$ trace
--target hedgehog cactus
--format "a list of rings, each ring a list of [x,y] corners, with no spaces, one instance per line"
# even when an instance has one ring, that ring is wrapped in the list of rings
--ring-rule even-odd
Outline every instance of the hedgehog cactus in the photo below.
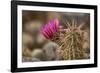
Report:
[[[85,52],[83,48],[84,41],[83,37],[84,38],[83,36],[84,30],[81,30],[81,28],[82,28],[84,24],[80,24],[78,27],[75,20],[72,20],[72,21],[70,24],[67,20],[66,24],[66,28],[65,29],[61,28],[61,30],[64,30],[64,33],[61,32],[63,31],[58,30],[60,31],[56,31],[56,34],[54,34],[52,39],[51,40],[58,44],[60,49],[63,51],[63,59],[66,60],[71,60],[80,59],[84,59],[84,56]],[[62,39],[59,38],[62,37]],[[64,36],[59,36],[62,35]]]
[[[67,23],[67,28],[68,26],[69,31],[65,31],[65,33],[64,37],[65,37],[62,42],[61,46],[60,46],[64,52],[63,53],[63,57],[66,61],[66,59],[69,60],[78,59],[82,59],[84,56],[84,52],[82,48],[83,41],[82,37],[83,39],[81,32],[81,30],[77,27],[76,26],[75,22],[74,21],[73,19],[71,27],[69,23]]]

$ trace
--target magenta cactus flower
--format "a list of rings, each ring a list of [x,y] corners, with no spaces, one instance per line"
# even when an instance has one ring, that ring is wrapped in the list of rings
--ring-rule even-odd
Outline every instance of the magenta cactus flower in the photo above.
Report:
[[[58,19],[54,19],[54,20],[49,21],[47,24],[42,27],[41,31],[44,36],[48,39],[51,39],[54,35],[57,31],[58,32],[59,27],[59,23]]]

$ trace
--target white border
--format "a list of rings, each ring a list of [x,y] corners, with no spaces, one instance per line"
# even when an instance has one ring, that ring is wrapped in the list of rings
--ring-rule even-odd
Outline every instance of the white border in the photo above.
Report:
[[[17,23],[18,21],[18,28],[17,29],[18,33],[17,37],[18,35],[18,40],[17,47],[18,45],[17,51],[18,49],[17,54],[17,64],[18,68],[31,67],[35,67],[48,66],[52,66],[65,65],[69,65],[84,64],[93,64],[94,62],[94,10],[90,9],[84,9],[70,8],[65,8],[51,7],[44,7],[40,6],[42,7],[38,6],[27,6],[19,5],[17,10],[18,12],[17,11],[18,15],[17,13],[18,19]],[[77,60],[63,61],[46,61],[42,62],[44,61],[38,62],[26,62],[22,63],[22,10],[26,10],[41,11],[51,11],[66,12],[80,12],[84,13],[82,12],[86,13],[90,13],[90,50],[91,48],[90,53],[90,59],[84,60]]]

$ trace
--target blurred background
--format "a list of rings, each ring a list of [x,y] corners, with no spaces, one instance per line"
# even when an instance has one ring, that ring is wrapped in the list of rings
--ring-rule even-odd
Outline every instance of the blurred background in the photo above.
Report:
[[[89,53],[90,49],[89,47],[89,43],[90,39],[89,41],[90,35],[89,37],[90,31],[89,33],[90,27],[90,14],[86,13],[80,13],[64,12],[59,12],[37,11],[33,11],[23,10],[22,13],[22,32],[23,30],[22,37],[22,53],[23,51],[22,55],[23,57],[22,61],[24,62],[28,62],[43,61],[50,61],[59,60],[63,60],[61,53],[60,55],[59,45],[57,43],[53,42],[52,41],[45,38],[40,32],[41,27],[47,23],[49,21],[55,18],[57,18],[59,20],[61,27],[62,25],[64,29],[65,27],[65,23],[67,19],[70,23],[71,21],[71,19],[73,19],[77,20],[77,25],[79,25],[84,22],[85,24],[85,26],[81,29],[84,30],[84,29],[88,30],[87,33],[84,34],[85,38],[87,39],[85,44],[84,42],[83,46],[87,51],[84,57],[85,59],[89,58]],[[87,44],[87,41],[89,42]]]

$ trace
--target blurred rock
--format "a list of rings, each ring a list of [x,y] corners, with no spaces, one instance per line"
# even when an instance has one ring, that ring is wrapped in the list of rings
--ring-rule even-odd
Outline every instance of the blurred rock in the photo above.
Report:
[[[31,57],[32,51],[28,48],[24,46],[22,48],[22,55],[26,57]]]
[[[41,60],[37,58],[32,58],[32,62],[36,62]]]
[[[39,31],[39,30],[42,24],[40,21],[33,21],[26,23],[24,26],[24,31],[31,33],[35,35],[40,32]]]
[[[34,62],[41,61],[37,58],[27,57],[23,57],[22,62]]]
[[[36,48],[38,49],[34,49],[32,53],[32,58],[37,58],[41,60],[45,60],[45,56],[44,55],[43,50]]]
[[[87,30],[83,32],[83,36],[84,38],[83,39],[87,41],[90,41],[90,32],[91,31]]]
[[[84,57],[85,59],[89,59],[90,58],[90,54],[88,53],[84,53]]]
[[[56,60],[63,60],[63,50],[60,48],[59,47],[56,51]]]
[[[34,42],[34,40],[31,34],[27,33],[24,33],[23,31],[22,38],[22,43],[23,45],[28,47],[32,47],[32,46]]]
[[[84,49],[90,48],[90,46],[89,42],[84,42],[83,46],[83,50]]]
[[[36,40],[38,44],[43,46],[44,42],[45,44],[47,40],[40,32],[37,36]]]
[[[43,49],[45,53],[46,57],[48,61],[55,60],[61,59],[59,58],[60,56],[61,55],[57,53],[57,51],[59,48],[59,47],[56,43],[52,42],[47,43],[46,45],[44,45]]]

